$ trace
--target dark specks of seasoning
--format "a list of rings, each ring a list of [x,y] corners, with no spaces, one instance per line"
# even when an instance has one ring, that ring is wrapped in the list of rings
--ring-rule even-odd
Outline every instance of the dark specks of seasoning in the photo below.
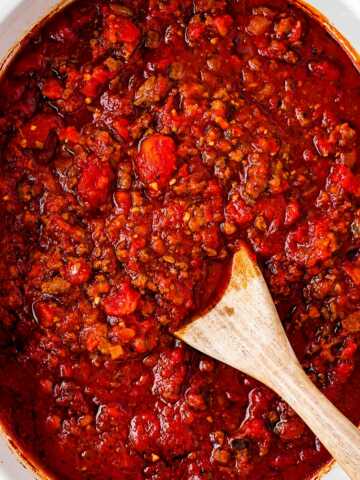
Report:
[[[233,316],[234,312],[234,308],[226,306],[225,307],[224,305],[223,310],[225,314],[225,315],[230,317]]]
[[[60,480],[225,480],[310,479],[330,458],[286,403],[261,384],[191,349],[172,336],[192,318],[218,302],[228,282],[231,258],[245,243],[262,270],[290,340],[309,377],[355,422],[359,424],[360,267],[359,74],[345,53],[317,21],[284,0],[164,0],[78,1],[48,22],[21,50],[0,83],[0,209],[2,225],[0,244],[0,416],[16,443]],[[248,284],[257,271],[249,268],[242,288]],[[224,315],[234,314],[226,305]]]

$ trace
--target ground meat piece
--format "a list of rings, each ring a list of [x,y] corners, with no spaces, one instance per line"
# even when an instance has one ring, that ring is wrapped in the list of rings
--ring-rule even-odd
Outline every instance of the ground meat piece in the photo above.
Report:
[[[265,154],[254,153],[254,154],[249,155],[247,165],[245,169],[244,186],[244,193],[246,197],[253,199],[257,199],[261,193],[265,190],[267,185],[269,172],[269,157]]]
[[[51,280],[47,281],[42,284],[42,289],[43,293],[56,295],[57,294],[61,294],[65,293],[70,289],[71,285],[70,283],[65,280],[58,277],[56,277]]]
[[[195,0],[194,5],[196,12],[218,11],[220,11],[224,9],[226,2],[223,0]]]
[[[231,27],[233,24],[233,20],[231,16],[229,15],[223,15],[221,16],[216,16],[213,20],[213,24],[216,28],[217,32],[223,37],[227,36]]]
[[[140,87],[135,94],[134,100],[134,104],[137,106],[145,105],[143,106],[149,106],[160,101],[167,93],[169,89],[169,82],[167,78],[161,75],[157,77],[153,76],[149,77]]]
[[[360,311],[356,311],[351,314],[344,319],[342,321],[342,325],[345,331],[346,331],[351,333],[360,331]]]
[[[302,25],[301,21],[295,18],[291,17],[285,17],[280,20],[275,26],[274,30],[278,38],[286,38],[291,43],[296,43],[301,39],[303,31]]]
[[[359,150],[360,103],[359,74],[348,57],[312,16],[286,0],[76,0],[33,33],[0,81],[0,210],[3,227],[0,242],[0,419],[18,443],[56,479],[169,480],[298,479],[311,478],[330,460],[328,454],[286,403],[259,382],[197,352],[176,339],[175,332],[206,307],[226,285],[231,257],[244,242],[253,250],[294,350],[309,376],[355,423],[360,421],[360,369],[359,344],[360,279]]]
[[[261,35],[268,31],[270,26],[272,23],[271,19],[261,15],[256,15],[252,17],[251,18],[249,25],[248,23],[247,30],[248,32],[253,35]]]
[[[138,28],[131,20],[125,17],[113,15],[109,15],[106,19],[105,32],[105,39],[111,44],[115,44],[118,42],[132,43],[136,43],[139,41],[141,34]]]

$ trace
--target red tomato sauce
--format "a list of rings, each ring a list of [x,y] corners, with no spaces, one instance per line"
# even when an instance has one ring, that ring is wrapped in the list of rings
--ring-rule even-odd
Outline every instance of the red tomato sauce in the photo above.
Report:
[[[353,422],[360,422],[360,249],[359,73],[341,48],[314,19],[284,0],[125,0],[121,2],[96,0],[76,2],[33,34],[0,81],[0,206],[2,226],[0,245],[0,418],[24,450],[60,480],[290,480],[306,480],[329,461],[329,455],[287,404],[258,382],[185,346],[171,335],[216,294],[232,255],[244,240],[257,256],[292,345],[310,378]]]

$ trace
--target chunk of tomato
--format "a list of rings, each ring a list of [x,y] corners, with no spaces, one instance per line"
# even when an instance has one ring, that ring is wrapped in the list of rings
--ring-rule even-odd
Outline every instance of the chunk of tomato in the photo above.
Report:
[[[176,167],[176,149],[175,144],[171,137],[158,134],[154,134],[154,135],[147,137],[141,144],[139,153],[136,159],[137,172],[140,178],[145,185],[155,190],[160,189],[164,189],[168,183]]]
[[[134,290],[128,282],[125,282],[119,286],[117,290],[111,293],[103,302],[104,308],[107,314],[117,316],[128,315],[132,313],[136,310],[140,298],[140,294],[135,290]]]

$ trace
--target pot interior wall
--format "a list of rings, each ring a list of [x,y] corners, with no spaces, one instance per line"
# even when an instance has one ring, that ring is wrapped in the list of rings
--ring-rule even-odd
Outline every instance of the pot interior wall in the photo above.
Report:
[[[1,0],[0,21],[0,59],[2,59],[2,65],[6,64],[10,57],[10,52],[14,53],[19,42],[37,22],[46,17],[50,12],[71,2],[71,0]],[[307,3],[323,13],[338,30],[343,33],[355,49],[360,52],[360,35],[359,31],[360,19],[360,2],[356,0],[307,0]],[[34,480],[34,473],[22,466],[18,459],[11,451],[5,438],[0,435],[0,480]],[[335,466],[330,473],[323,477],[323,480],[345,480],[349,478]]]

